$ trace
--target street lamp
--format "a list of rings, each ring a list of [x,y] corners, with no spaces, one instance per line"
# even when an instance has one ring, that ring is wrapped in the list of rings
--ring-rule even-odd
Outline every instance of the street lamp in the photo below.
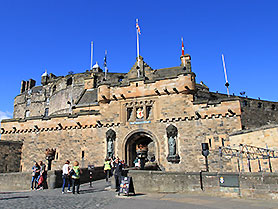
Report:
[[[208,164],[208,160],[207,156],[209,155],[209,148],[208,143],[202,143],[202,154],[205,158],[206,164],[206,171],[209,172]]]
[[[51,170],[51,164],[52,160],[54,160],[55,159],[56,149],[51,148],[53,149],[51,149],[47,148],[45,152],[46,158],[47,161],[48,159],[48,170]]]

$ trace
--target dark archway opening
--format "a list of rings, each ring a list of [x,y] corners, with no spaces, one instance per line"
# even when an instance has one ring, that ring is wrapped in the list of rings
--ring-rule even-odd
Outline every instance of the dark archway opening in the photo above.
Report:
[[[157,170],[158,169],[156,161],[156,145],[154,141],[151,136],[147,133],[143,132],[139,132],[131,135],[128,139],[125,146],[125,160],[129,166],[130,167],[135,167],[135,163],[136,157],[138,160],[138,153],[136,152],[136,148],[140,145],[144,146],[142,147],[147,147],[147,154],[145,159],[143,160],[146,162],[144,167],[147,169]]]

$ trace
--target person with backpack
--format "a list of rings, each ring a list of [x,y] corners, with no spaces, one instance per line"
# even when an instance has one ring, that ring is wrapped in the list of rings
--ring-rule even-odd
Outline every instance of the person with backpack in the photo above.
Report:
[[[80,162],[76,161],[75,160],[74,165],[70,173],[71,175],[72,173],[72,193],[75,194],[75,188],[76,186],[76,190],[77,194],[80,194],[80,190],[79,192],[80,186],[80,174],[82,173],[79,167],[79,163]]]
[[[62,177],[63,181],[62,190],[62,194],[64,194],[65,185],[67,184],[68,186],[67,193],[71,193],[70,186],[71,188],[71,182],[70,169],[70,165],[69,167],[70,162],[71,161],[67,160],[64,165],[62,171]]]

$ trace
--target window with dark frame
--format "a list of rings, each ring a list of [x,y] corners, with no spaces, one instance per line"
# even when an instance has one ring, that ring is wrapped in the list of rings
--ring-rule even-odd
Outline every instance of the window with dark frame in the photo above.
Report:
[[[146,106],[146,119],[147,119],[151,118],[152,114],[152,106]]]
[[[30,111],[28,110],[26,110],[25,114],[25,118],[30,117]]]
[[[130,121],[132,117],[133,108],[127,108],[127,121]]]
[[[49,114],[49,108],[45,108],[44,117],[47,117]]]

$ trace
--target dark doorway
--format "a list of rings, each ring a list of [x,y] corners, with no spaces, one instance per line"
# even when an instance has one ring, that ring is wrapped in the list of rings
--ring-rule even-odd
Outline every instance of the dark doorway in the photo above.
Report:
[[[129,166],[129,167],[133,167],[135,166],[134,161],[135,160],[137,156],[136,151],[136,146],[142,144],[140,145],[147,146],[148,148],[148,152],[147,161],[155,161],[156,149],[155,143],[152,139],[152,137],[147,133],[143,132],[139,132],[131,135],[128,139],[125,146],[125,160]]]

